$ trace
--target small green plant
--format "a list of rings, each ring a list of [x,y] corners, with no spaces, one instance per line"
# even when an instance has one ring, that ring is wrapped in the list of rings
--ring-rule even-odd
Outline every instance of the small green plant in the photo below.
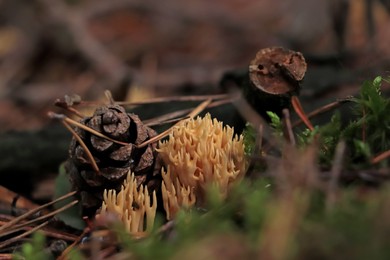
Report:
[[[335,148],[338,142],[342,140],[347,143],[348,156],[347,161],[348,167],[354,169],[372,167],[370,161],[374,155],[390,150],[390,99],[384,97],[380,90],[381,84],[383,80],[380,76],[371,81],[365,81],[362,85],[359,95],[352,99],[352,105],[350,109],[353,113],[353,117],[345,126],[341,122],[340,114],[336,111],[332,117],[329,123],[321,126],[316,126],[314,131],[305,130],[297,134],[298,138],[299,144],[304,146],[311,143],[315,140],[318,141],[320,150],[319,159],[321,166],[330,168],[334,155]],[[386,167],[388,163],[384,160],[381,165]]]
[[[21,249],[21,253],[15,254],[13,259],[18,260],[26,259],[27,260],[41,260],[50,259],[50,255],[49,254],[45,249],[45,242],[46,240],[44,235],[40,232],[35,232],[32,237],[32,238],[31,242],[24,243]]]
[[[282,136],[283,134],[283,125],[280,117],[275,113],[271,111],[267,111],[267,115],[269,116],[270,120],[271,120],[270,125],[274,130],[274,134],[277,136]]]
[[[353,141],[357,140],[363,143],[366,146],[363,150],[361,143],[357,143],[356,156],[381,153],[390,149],[390,99],[384,97],[381,92],[380,88],[383,80],[380,76],[371,81],[365,81],[361,88],[360,95],[353,100],[355,104],[353,109],[357,118],[350,122],[348,126],[343,131],[343,136]]]

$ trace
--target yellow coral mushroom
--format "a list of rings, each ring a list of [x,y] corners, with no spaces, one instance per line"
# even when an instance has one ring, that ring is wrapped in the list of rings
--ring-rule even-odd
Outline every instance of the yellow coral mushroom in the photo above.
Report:
[[[206,189],[208,185],[217,185],[222,196],[225,197],[232,183],[242,178],[246,170],[247,163],[244,154],[243,136],[234,135],[234,129],[228,126],[223,126],[222,122],[211,118],[210,114],[206,114],[204,118],[198,117],[194,119],[185,120],[174,128],[167,141],[160,142],[158,150],[164,162],[168,167],[167,173],[163,172],[163,191],[164,207],[168,215],[175,212],[179,204],[183,205],[183,201],[186,199],[187,206],[194,204],[196,199],[198,205],[203,203]],[[177,202],[174,202],[173,196],[177,196]]]
[[[173,179],[171,176],[170,167],[168,164],[167,173],[162,168],[162,174],[163,180],[161,190],[162,188],[162,193],[164,208],[166,212],[166,216],[168,220],[171,220],[172,218],[181,207],[189,208],[195,204],[196,200],[193,188],[189,186],[185,187],[182,185],[177,177]]]
[[[124,182],[118,195],[115,190],[105,190],[103,196],[103,201],[100,213],[96,218],[98,218],[103,214],[114,214],[123,222],[127,231],[131,233],[135,233],[142,232],[151,230],[153,226],[155,218],[157,206],[156,192],[154,191],[152,195],[152,204],[147,187],[146,189],[142,184],[137,190],[137,184],[133,173],[128,173],[127,177]]]

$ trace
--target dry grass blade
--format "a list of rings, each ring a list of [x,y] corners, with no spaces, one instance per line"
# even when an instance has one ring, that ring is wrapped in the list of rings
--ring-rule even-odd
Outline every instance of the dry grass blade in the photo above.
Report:
[[[80,118],[84,118],[86,116],[72,106],[79,104],[80,101],[81,103],[81,97],[77,95],[71,95],[73,96],[66,95],[62,98],[59,98],[54,101],[54,105],[61,108],[66,110],[71,113]]]
[[[104,93],[109,103],[110,104],[112,105],[116,103],[112,95],[111,91],[107,90],[104,92]]]
[[[297,114],[305,124],[312,132],[314,129],[313,125],[312,125],[304,111],[302,106],[297,96],[292,96],[291,99],[291,103],[294,109]]]
[[[338,107],[343,104],[348,103],[346,102],[351,102],[352,98],[350,97],[349,97],[335,101],[316,109],[311,112],[307,114],[307,118],[309,119],[316,116],[329,111]],[[292,127],[295,127],[303,123],[302,119],[299,119],[292,124]]]
[[[340,141],[337,146],[334,157],[333,164],[331,171],[331,176],[330,180],[328,184],[327,190],[326,209],[328,210],[332,209],[335,202],[336,202],[338,183],[339,178],[341,173],[344,156],[346,147],[346,143],[344,141]]]
[[[118,141],[116,140],[106,136],[95,130],[87,126],[80,123],[65,116],[63,119],[63,120],[69,124],[74,125],[99,137],[110,141],[121,145],[127,145],[129,144],[124,142]]]
[[[38,207],[29,211],[22,215],[10,221],[4,225],[0,227],[0,234],[17,223],[23,220],[39,211],[48,207],[56,203],[66,199],[76,194],[76,190],[58,198],[57,199],[45,204]]]
[[[290,118],[290,114],[288,109],[283,109],[283,112],[282,110],[284,117],[283,116],[284,127],[286,132],[285,135],[287,139],[293,147],[294,146],[296,145],[295,137],[293,132]]]
[[[62,121],[63,125],[71,132],[73,136],[79,143],[82,147],[88,158],[95,172],[99,173],[100,171],[100,170],[92,154],[80,136],[74,131],[72,127],[70,127],[68,123],[66,121]]]
[[[63,232],[56,230],[47,229],[43,229],[42,231],[46,237],[52,237],[50,238],[60,239],[68,241],[74,241],[77,237],[78,236],[69,233]],[[22,231],[22,230],[27,231],[25,230],[29,230],[33,227],[24,227],[16,229],[15,228],[10,232],[8,234],[10,233]],[[0,221],[0,225],[3,225],[9,221]],[[5,235],[4,233],[1,235]],[[1,256],[0,258],[1,260]]]
[[[74,115],[82,119],[83,118],[86,116],[84,115],[79,111],[76,109],[72,107],[61,107],[64,109]]]
[[[390,157],[390,150],[386,151],[376,156],[371,160],[371,164],[376,164]]]
[[[252,124],[252,125],[256,130],[263,126],[262,137],[266,140],[272,145],[275,146],[277,143],[268,124],[251,106],[241,95],[238,95],[238,97],[233,99],[233,104],[237,109],[240,114],[244,117],[246,121]]]
[[[83,232],[78,237],[71,245],[67,247],[57,259],[58,260],[62,260],[67,259],[68,255],[73,248],[80,242],[85,235],[91,231],[89,227],[85,228]]]
[[[177,120],[177,121],[182,120],[187,118],[182,116],[192,111],[190,110],[192,109],[184,109],[182,110],[176,111],[159,116],[151,119],[145,120],[143,120],[144,124],[150,127],[153,126],[165,124],[167,124],[167,122],[171,122]]]
[[[172,122],[176,122],[180,120],[183,120],[188,119],[188,115],[186,116],[182,116],[192,111],[192,109],[183,109],[181,110],[176,111],[151,119],[142,121],[148,126],[153,126],[172,123]],[[207,107],[207,108],[211,108],[223,105],[231,102],[233,101],[229,98],[230,99],[225,99],[211,102]]]
[[[150,127],[160,125],[166,124],[177,123],[179,121],[185,120],[190,118],[187,116],[184,117],[181,117],[170,119],[159,121],[155,121],[151,123],[145,123],[145,125]]]
[[[18,231],[25,227],[33,224],[42,220],[47,219],[61,212],[62,212],[78,203],[78,200],[76,200],[54,211],[39,217],[26,222],[20,224],[16,224],[12,226],[12,229],[7,230],[1,233],[0,236],[0,237],[5,236]]]
[[[304,149],[299,149],[289,144],[284,145],[281,158],[269,165],[269,171],[275,174],[278,196],[275,197],[268,210],[266,218],[261,230],[259,253],[259,259],[286,259],[291,258],[291,254],[293,250],[292,243],[295,239],[302,222],[310,205],[311,191],[319,186],[317,176],[318,172],[317,161],[317,154],[318,150],[317,145],[313,145],[309,146]]]
[[[110,141],[121,145],[128,145],[128,143],[123,142],[115,140],[111,138],[106,136],[99,132],[93,129],[66,116],[62,114],[58,114],[51,112],[49,112],[48,115],[50,118],[57,119],[80,128],[86,131],[99,137]]]
[[[182,102],[191,101],[205,101],[210,99],[215,100],[226,99],[230,97],[226,94],[219,94],[217,95],[203,95],[183,96],[178,96],[162,97],[145,100],[134,102],[116,102],[116,104],[124,106],[131,106],[142,105],[160,103],[164,103],[176,101]]]
[[[49,223],[48,221],[45,222],[17,236],[4,241],[3,243],[0,243],[0,249],[5,247],[11,244],[16,242],[22,238],[23,238],[31,234],[40,229]]]
[[[163,138],[167,136],[178,123],[183,122],[181,121],[179,122],[170,128],[145,142],[137,146],[137,148],[142,148],[150,144],[151,143],[158,141]],[[199,114],[201,112],[211,103],[211,99],[209,99],[203,102],[188,114],[187,117],[192,118]]]

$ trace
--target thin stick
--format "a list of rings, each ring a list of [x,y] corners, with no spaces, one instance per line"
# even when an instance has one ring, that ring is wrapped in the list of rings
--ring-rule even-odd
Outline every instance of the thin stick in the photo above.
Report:
[[[0,234],[0,237],[5,236],[9,234],[13,233],[25,227],[33,224],[40,221],[51,217],[63,211],[64,211],[78,203],[78,200],[76,200],[54,211],[42,216],[23,223],[16,225],[13,226],[11,230],[6,231]]]
[[[276,146],[277,141],[275,139],[271,132],[270,128],[266,121],[257,113],[245,99],[241,96],[238,97],[240,98],[236,98],[233,102],[233,105],[237,108],[238,112],[246,119],[246,121],[250,122],[255,129],[260,128],[260,126],[263,126],[262,137],[270,143],[271,145]]]
[[[174,118],[169,120],[159,121],[161,122],[156,121],[153,123],[145,124],[145,125],[150,127],[153,126],[167,124],[173,123],[177,123],[179,121],[185,120],[190,118],[187,116],[184,117]]]
[[[64,115],[63,120],[72,125],[74,125],[97,136],[115,143],[123,145],[128,145],[128,143],[123,142],[115,140],[111,138],[106,136],[99,132],[89,127],[74,120],[65,116]]]
[[[58,202],[66,199],[76,194],[76,190],[72,192],[68,193],[50,202],[33,209],[18,217],[17,217],[10,221],[6,224],[0,227],[0,232],[7,229],[8,228],[22,220],[32,215],[41,210],[54,204]]]
[[[68,111],[80,118],[84,118],[86,116],[79,111],[73,107],[71,106],[75,104],[72,101],[70,105],[69,102],[65,101],[67,100],[67,96],[66,95],[64,99],[56,99],[54,103],[55,106],[59,107]]]
[[[390,150],[388,150],[378,155],[373,158],[372,157],[371,164],[376,164],[385,159],[389,158],[390,156]]]
[[[352,98],[350,97],[349,97],[335,101],[316,109],[311,112],[307,114],[307,118],[309,118],[309,119],[313,117],[321,114],[336,108],[345,103],[350,102],[351,102]],[[292,127],[295,127],[302,123],[303,123],[302,119],[299,119],[292,124]]]
[[[87,116],[85,115],[84,115],[79,111],[73,107],[66,107],[65,109],[81,119],[85,117]]]
[[[328,210],[332,209],[334,204],[336,201],[336,195],[338,183],[339,178],[341,173],[343,160],[346,147],[346,145],[344,141],[340,141],[337,146],[334,157],[333,164],[331,171],[331,178],[328,184],[327,193],[326,205],[326,209]]]
[[[188,117],[192,118],[199,114],[200,113],[205,109],[207,108],[209,104],[211,104],[212,99],[207,99],[198,106],[191,112],[188,115]]]
[[[145,125],[149,126],[149,127],[158,125],[165,124],[169,121],[174,120],[180,119],[184,119],[186,118],[181,115],[189,113],[192,110],[190,109],[182,109],[184,110],[175,111],[171,113],[168,113],[164,115],[154,118],[146,120],[143,121]]]
[[[254,153],[256,156],[256,154],[260,155],[263,143],[263,135],[264,127],[265,126],[261,125],[258,128],[258,129],[256,137]]]
[[[106,92],[104,92],[107,99],[109,103],[109,104],[114,105],[112,104],[116,104],[116,103],[112,95],[111,91],[107,90],[104,91]]]
[[[51,229],[43,229],[42,232],[48,237],[70,241],[74,241],[77,237],[77,236],[72,234]],[[12,232],[8,232],[10,233],[18,232],[21,230],[29,230],[33,227],[21,227],[23,228],[13,229]],[[0,221],[0,225],[3,225],[9,221]],[[2,235],[4,234],[3,232]],[[1,256],[0,258],[1,260]]]
[[[2,248],[19,240],[20,239],[25,237],[40,229],[49,223],[49,221],[47,221],[33,228],[32,229],[25,232],[20,235],[14,237],[4,241],[4,242],[0,244],[0,248]]]
[[[182,120],[187,119],[188,116],[183,117],[181,116],[188,113],[193,110],[191,109],[184,109],[180,110],[165,114],[152,119],[144,120],[143,119],[144,124],[148,126],[152,126],[170,123],[175,120]],[[215,107],[219,106],[232,102],[232,99],[227,99],[215,101],[214,101],[209,105],[206,107],[209,108]]]
[[[203,95],[181,96],[177,96],[161,97],[148,99],[140,101],[131,102],[121,101],[116,101],[115,104],[123,106],[131,106],[148,105],[160,103],[178,102],[199,101],[203,101],[208,99],[217,100],[222,100],[224,99],[229,100],[229,96],[226,94],[217,94],[215,95]],[[84,100],[79,103],[78,102],[77,106],[100,106],[105,104],[103,102],[95,101],[86,101]]]
[[[300,102],[296,95],[291,97],[291,102],[294,109],[297,114],[309,129],[312,131],[314,130],[314,128],[313,126],[306,115]]]
[[[142,148],[167,136],[168,135],[169,135],[173,128],[177,126],[181,121],[180,121],[165,131],[150,139],[139,145],[137,145],[137,148]],[[208,99],[203,102],[198,106],[191,112],[187,115],[189,118],[193,118],[194,117],[201,112],[211,103],[211,99]]]
[[[287,138],[291,145],[294,146],[296,145],[295,137],[293,132],[291,123],[290,114],[288,109],[283,109],[282,111],[284,116],[283,119],[284,124],[286,132],[287,132]]]
[[[100,170],[92,154],[89,149],[84,142],[80,136],[75,132],[73,128],[69,126],[69,125],[66,121],[62,121],[63,125],[71,132],[74,137],[79,143],[82,147],[87,156],[90,163],[91,163],[92,167],[97,174],[98,172],[99,174]]]
[[[203,95],[183,96],[179,96],[161,97],[145,100],[134,102],[116,102],[116,104],[124,106],[139,105],[151,104],[160,103],[164,103],[176,101],[182,102],[187,101],[204,101],[209,99],[216,100],[229,98],[230,97],[226,94],[219,94],[215,95]]]
[[[103,133],[98,132],[95,130],[70,118],[65,115],[61,114],[57,114],[53,112],[48,112],[48,116],[51,118],[59,120],[64,121],[69,124],[72,125],[76,126],[90,133],[102,138],[121,145],[128,145],[128,143],[123,142],[115,140],[102,134]]]
[[[58,260],[68,259],[67,258],[67,256],[72,249],[77,245],[85,235],[91,231],[90,228],[86,227],[83,231],[73,243],[65,249],[57,259]]]

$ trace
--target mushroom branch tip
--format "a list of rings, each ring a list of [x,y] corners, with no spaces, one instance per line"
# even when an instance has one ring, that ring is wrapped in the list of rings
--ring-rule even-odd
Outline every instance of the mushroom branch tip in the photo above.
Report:
[[[150,195],[148,190],[144,185],[140,185],[137,189],[137,182],[134,176],[134,173],[129,172],[119,192],[118,193],[113,189],[108,190],[106,189],[103,194],[103,203],[100,212],[96,217],[98,220],[104,214],[112,214],[117,216],[119,220],[123,223],[126,229],[130,233],[137,233],[146,231],[150,231],[153,227],[157,208],[157,200],[155,191]]]

